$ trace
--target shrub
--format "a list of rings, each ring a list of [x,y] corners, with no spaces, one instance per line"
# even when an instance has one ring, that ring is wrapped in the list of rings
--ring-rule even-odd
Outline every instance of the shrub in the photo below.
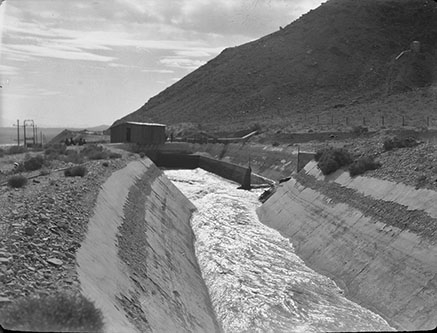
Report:
[[[103,332],[104,323],[101,311],[95,307],[93,303],[80,294],[69,294],[65,292],[58,292],[52,295],[36,297],[26,297],[18,299],[0,310],[0,318],[3,326],[11,329],[20,330],[43,331],[84,331]]]
[[[362,174],[369,170],[375,170],[382,166],[381,165],[380,163],[375,161],[373,158],[369,157],[362,157],[352,163],[349,167],[349,172],[351,177]]]
[[[315,153],[314,158],[314,159],[317,163],[319,161],[322,155],[324,150],[319,150]]]
[[[95,152],[94,154],[90,154],[88,157],[88,159],[93,160],[97,160],[106,159],[108,158],[108,154],[107,153],[102,151],[103,152]]]
[[[117,159],[122,157],[122,155],[118,153],[112,152],[109,154],[109,158],[112,159]]]
[[[14,154],[18,154],[26,152],[28,150],[23,146],[11,146],[8,150],[8,154],[12,155]]]
[[[52,160],[56,159],[58,160],[62,159],[61,155],[62,156],[67,154],[66,146],[63,144],[53,144],[45,147],[44,153],[46,157],[47,160]]]
[[[108,158],[108,151],[103,148],[102,146],[99,146],[95,144],[91,144],[87,146],[81,151],[81,155],[86,156],[88,159],[93,160],[97,160],[104,159]]]
[[[67,169],[64,171],[64,175],[67,177],[74,177],[78,176],[82,177],[86,175],[87,170],[85,166],[78,165],[80,166],[75,166]]]
[[[65,162],[70,163],[79,164],[83,163],[83,157],[75,150],[67,150],[66,152],[66,156],[61,159]]]
[[[33,171],[41,169],[44,163],[44,158],[40,155],[36,155],[38,156],[32,157],[24,161],[24,169],[27,171]]]
[[[347,150],[339,148],[333,149],[335,148],[327,148],[316,152],[315,157],[316,161],[318,162],[318,166],[324,175],[327,175],[334,172],[342,167],[352,163],[352,158],[350,154]]]
[[[275,142],[272,143],[272,146],[275,147],[279,146],[279,143],[275,141]]]
[[[13,175],[15,176],[11,176],[8,180],[8,185],[11,187],[16,188],[20,188],[26,185],[28,180],[27,178],[21,175]]]
[[[411,137],[400,138],[395,136],[396,137],[385,139],[383,143],[384,150],[387,151],[391,150],[395,148],[400,148],[413,147],[419,145],[419,143],[415,138]]]
[[[44,169],[41,169],[40,173],[38,173],[42,176],[45,176],[50,174],[50,170],[46,168],[42,168]]]
[[[146,156],[145,152],[142,151],[140,152],[139,153],[140,158],[144,158]]]
[[[102,163],[102,166],[107,167],[109,166],[109,163],[105,161],[105,162]]]

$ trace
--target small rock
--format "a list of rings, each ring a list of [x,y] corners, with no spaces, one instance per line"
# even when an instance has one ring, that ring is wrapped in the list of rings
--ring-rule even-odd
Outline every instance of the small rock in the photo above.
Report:
[[[12,258],[10,257],[6,258],[0,258],[0,264],[6,264],[10,262]]]
[[[47,262],[51,264],[56,266],[60,266],[63,265],[63,261],[59,259],[55,258],[51,258],[47,259]]]
[[[0,258],[6,258],[10,257],[10,253],[2,251],[0,251]]]
[[[31,227],[26,227],[24,230],[25,234],[29,236],[33,236],[35,233],[35,229]]]
[[[12,301],[11,300],[10,298],[0,296],[0,304],[4,303],[8,303]]]

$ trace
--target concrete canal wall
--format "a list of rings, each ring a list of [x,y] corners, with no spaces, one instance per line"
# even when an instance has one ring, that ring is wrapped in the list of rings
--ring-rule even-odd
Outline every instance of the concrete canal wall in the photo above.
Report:
[[[193,244],[194,238],[190,224],[191,213],[195,208],[149,159],[132,162],[125,168],[115,172],[104,184],[98,197],[93,216],[90,220],[87,234],[77,254],[78,273],[84,295],[92,299],[103,312],[107,332],[220,332],[200,270],[195,256]]]
[[[382,315],[392,325],[400,329],[409,330],[433,329],[437,324],[437,247],[435,234],[437,224],[434,198],[437,194],[432,191],[414,189],[405,185],[364,177],[350,178],[345,172],[339,171],[330,177],[324,177],[317,168],[315,162],[310,162],[304,170],[289,181],[281,184],[271,198],[266,201],[258,210],[260,221],[277,230],[294,244],[297,253],[312,268],[331,277],[346,290],[346,296],[360,304]]]
[[[437,253],[436,234],[437,230],[436,193],[432,191],[418,190],[404,185],[361,176],[350,178],[345,172],[339,171],[328,177],[324,177],[317,168],[315,162],[311,162],[300,172],[296,174],[297,160],[294,147],[283,148],[258,146],[209,144],[203,145],[184,144],[177,146],[166,146],[164,153],[170,152],[172,167],[198,168],[202,156],[245,168],[249,154],[252,170],[262,176],[277,180],[293,174],[293,178],[280,184],[275,192],[258,210],[260,220],[290,239],[299,255],[315,270],[331,277],[343,288],[350,299],[382,315],[393,326],[399,329],[410,330],[432,329],[437,325]],[[174,328],[176,323],[166,317],[177,315],[177,323],[185,330],[193,323],[196,332],[206,327],[213,330],[218,330],[192,249],[192,234],[188,224],[189,214],[180,206],[191,207],[187,200],[174,188],[157,169],[149,165],[145,169],[152,170],[139,187],[148,189],[147,198],[154,199],[144,207],[146,221],[153,221],[149,231],[153,236],[151,244],[169,244],[175,238],[183,249],[173,248],[167,254],[161,246],[162,255],[149,258],[149,272],[156,272],[155,282],[163,278],[164,286],[157,286],[154,294],[145,293],[155,284],[137,278],[142,274],[139,270],[130,282],[143,292],[140,303],[145,313],[153,313],[152,308],[164,309],[154,316]],[[161,276],[162,272],[180,272],[192,275],[197,283],[182,287],[172,273]],[[197,289],[197,303],[180,291]],[[178,314],[175,304],[188,304],[181,307],[188,310]],[[182,148],[184,156],[191,156],[184,159],[173,158]],[[173,253],[190,253],[189,265],[182,256]],[[164,215],[164,211],[173,204],[177,206]],[[160,302],[154,298],[159,292],[162,296]],[[134,210],[137,204],[133,204],[126,212]],[[214,162],[216,169],[220,169],[218,162]],[[168,220],[174,221],[167,225],[163,222]],[[143,307],[150,300],[150,306]]]

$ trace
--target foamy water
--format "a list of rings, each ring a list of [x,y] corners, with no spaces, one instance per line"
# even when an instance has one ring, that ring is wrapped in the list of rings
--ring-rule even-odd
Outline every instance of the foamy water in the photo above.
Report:
[[[164,172],[174,183],[196,206],[198,210],[193,216],[192,225],[196,238],[195,246],[196,254],[218,318],[225,332],[303,332],[393,330],[380,316],[344,298],[342,291],[332,280],[313,271],[295,254],[292,244],[277,232],[259,222],[255,210],[260,204],[257,199],[263,190],[246,191],[238,190],[236,184],[199,169],[194,170],[169,170]]]

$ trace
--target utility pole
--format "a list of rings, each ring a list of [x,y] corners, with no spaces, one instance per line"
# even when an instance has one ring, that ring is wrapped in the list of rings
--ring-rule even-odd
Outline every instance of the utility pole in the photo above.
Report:
[[[38,142],[37,129],[37,125],[35,125],[34,130],[34,144],[35,146]]]
[[[31,122],[33,130],[32,135],[33,144],[35,144],[35,134],[34,136],[35,128],[34,121],[32,120],[24,120],[24,146],[27,147],[27,140],[28,138],[26,136],[26,122]]]
[[[20,146],[20,128],[19,121],[17,118],[17,124],[12,125],[17,127],[17,145]]]

